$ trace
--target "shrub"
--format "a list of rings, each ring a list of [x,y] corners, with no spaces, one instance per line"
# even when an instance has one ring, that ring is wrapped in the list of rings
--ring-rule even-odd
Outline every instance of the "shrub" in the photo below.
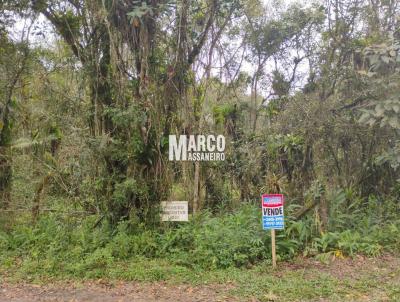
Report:
[[[215,215],[205,211],[194,217],[187,223],[169,223],[158,227],[149,228],[129,220],[119,223],[117,227],[112,227],[107,221],[93,229],[99,217],[92,216],[81,219],[73,219],[63,220],[55,214],[43,215],[35,226],[19,224],[10,232],[0,232],[0,263],[9,267],[18,259],[18,269],[27,274],[47,274],[52,276],[63,275],[78,277],[98,277],[110,270],[116,262],[125,261],[135,262],[135,259],[163,259],[174,263],[179,266],[194,267],[200,269],[211,269],[248,266],[271,257],[270,244],[270,232],[262,230],[260,207],[250,204],[243,204],[234,212],[226,212]],[[312,216],[305,217],[301,220],[295,221],[291,214],[298,209],[294,206],[287,206],[286,211],[285,231],[277,231],[277,254],[282,259],[289,259],[301,252],[307,255],[317,255],[321,259],[333,256],[340,257],[344,255],[352,256],[358,253],[374,256],[379,255],[384,249],[400,251],[400,220],[391,219],[385,222],[377,219],[367,219],[366,214],[371,210],[368,206],[362,211],[347,211],[351,224],[340,215],[332,216],[341,218],[337,230],[333,229],[320,235]],[[387,203],[390,208],[394,205]]]

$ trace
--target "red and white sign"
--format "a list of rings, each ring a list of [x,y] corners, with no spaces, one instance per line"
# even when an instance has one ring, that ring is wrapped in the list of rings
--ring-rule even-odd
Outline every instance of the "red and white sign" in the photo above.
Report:
[[[281,194],[263,194],[262,197],[262,206],[265,207],[274,207],[283,206],[284,200],[284,196]]]

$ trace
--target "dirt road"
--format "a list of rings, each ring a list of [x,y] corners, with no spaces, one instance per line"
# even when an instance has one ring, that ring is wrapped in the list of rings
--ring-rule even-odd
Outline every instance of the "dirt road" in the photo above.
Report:
[[[238,301],[238,300],[225,294],[227,289],[221,286],[206,286],[194,287],[187,285],[172,286],[162,282],[149,284],[128,282],[104,283],[100,281],[82,283],[77,285],[73,284],[55,284],[44,286],[24,284],[2,284],[0,287],[0,302],[37,302],[41,301],[46,302],[93,302],[128,302],[126,301],[145,302],[161,301],[170,302],[219,301]]]

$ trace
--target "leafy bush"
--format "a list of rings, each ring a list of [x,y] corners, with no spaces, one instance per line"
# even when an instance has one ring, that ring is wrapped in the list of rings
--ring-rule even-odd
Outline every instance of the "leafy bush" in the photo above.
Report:
[[[120,222],[116,229],[106,222],[93,229],[99,217],[92,216],[81,219],[62,220],[55,214],[43,215],[35,226],[18,224],[10,233],[0,232],[0,263],[5,267],[18,269],[21,273],[56,276],[89,277],[99,277],[111,271],[117,262],[124,261],[134,262],[139,259],[164,259],[180,267],[190,267],[200,269],[212,269],[247,266],[270,258],[270,232],[262,230],[260,207],[249,204],[244,204],[234,212],[226,212],[215,216],[206,211],[194,217],[187,223],[169,223],[157,228],[147,228],[143,225],[128,221]],[[385,222],[377,217],[384,213],[375,211],[376,219],[366,219],[366,213],[374,214],[370,210],[377,205],[372,202],[361,211],[346,211],[346,220],[338,214],[332,215],[332,219],[339,217],[339,223],[332,223],[330,231],[320,234],[312,216],[307,216],[296,222],[291,214],[297,210],[297,206],[287,206],[286,211],[285,231],[277,231],[277,254],[282,259],[289,259],[301,252],[307,255],[317,255],[321,259],[332,256],[341,257],[345,255],[353,256],[358,253],[374,256],[379,255],[384,249],[400,251],[400,239],[398,235],[400,228],[400,220],[391,219]],[[392,208],[393,204],[387,201],[386,206]]]
[[[260,212],[257,208],[250,206],[244,206],[241,210],[235,213],[223,215],[219,217],[212,217],[208,212],[191,223],[187,224],[176,230],[170,230],[164,234],[161,238],[163,246],[163,253],[176,260],[184,263],[187,265],[197,265],[208,268],[214,268],[246,265],[255,263],[257,260],[267,258],[269,253],[269,235],[262,230],[260,226],[261,222],[261,216]]]

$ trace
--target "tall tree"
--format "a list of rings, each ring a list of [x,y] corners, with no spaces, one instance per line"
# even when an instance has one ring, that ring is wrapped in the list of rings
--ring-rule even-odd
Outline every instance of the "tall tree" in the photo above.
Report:
[[[14,94],[19,85],[24,72],[27,66],[28,55],[29,51],[25,41],[21,42],[14,42],[10,40],[5,31],[0,28],[0,76],[0,207],[6,207],[10,204],[11,195],[10,197],[12,170],[12,161],[10,151],[10,146],[12,138],[12,133],[13,117],[12,108],[15,102]]]

